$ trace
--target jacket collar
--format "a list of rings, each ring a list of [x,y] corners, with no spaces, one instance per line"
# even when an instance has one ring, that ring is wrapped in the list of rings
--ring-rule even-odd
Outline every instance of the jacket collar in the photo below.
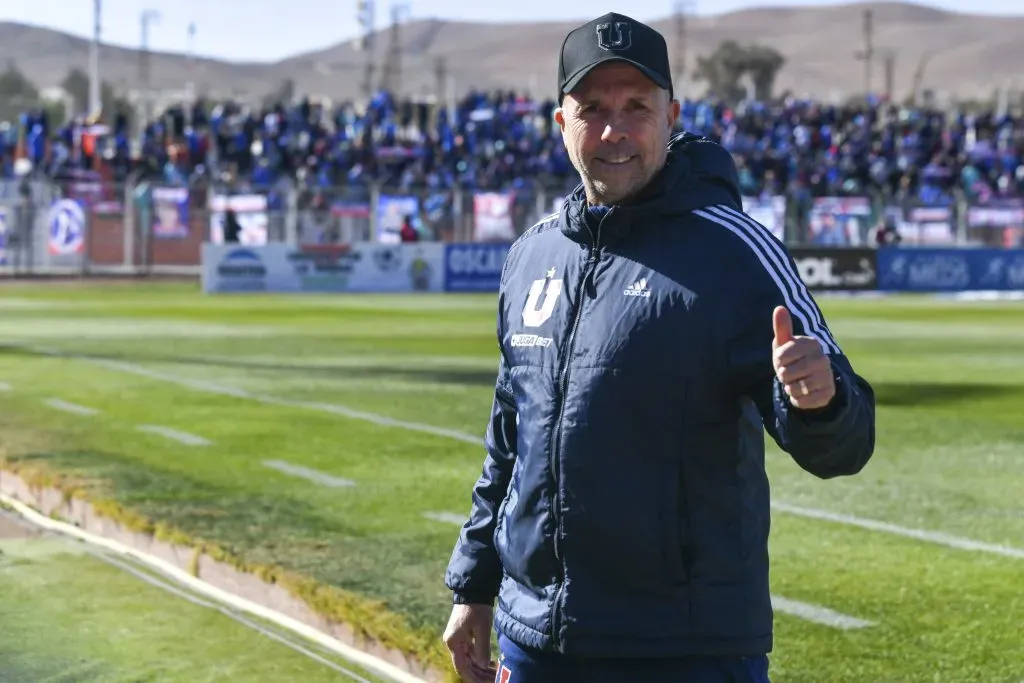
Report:
[[[668,217],[681,215],[706,206],[724,204],[738,210],[743,209],[735,164],[730,153],[721,146],[707,138],[688,133],[679,133],[669,141],[666,164],[650,183],[634,198],[624,204],[612,206],[598,226],[598,221],[589,215],[588,204],[582,184],[576,187],[561,207],[559,225],[566,236],[582,244],[592,245],[596,241],[603,246],[626,240],[637,230],[660,223]]]

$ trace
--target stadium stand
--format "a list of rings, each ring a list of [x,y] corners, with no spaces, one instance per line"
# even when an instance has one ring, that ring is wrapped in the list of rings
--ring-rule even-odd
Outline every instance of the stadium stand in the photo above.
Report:
[[[551,118],[555,101],[530,99],[512,92],[470,93],[452,109],[404,100],[379,91],[362,111],[349,102],[330,108],[306,100],[287,106],[280,104],[260,110],[232,104],[173,107],[145,126],[138,140],[131,140],[125,117],[102,123],[78,117],[63,126],[49,122],[38,112],[26,112],[19,121],[0,130],[0,172],[10,177],[19,156],[29,159],[36,172],[56,180],[91,178],[122,184],[131,178],[165,186],[198,188],[227,184],[233,193],[264,194],[269,212],[282,209],[289,192],[298,192],[300,208],[367,204],[372,186],[388,188],[391,194],[415,193],[423,197],[423,215],[444,213],[454,187],[464,192],[514,192],[516,207],[529,207],[561,196],[579,182]],[[771,197],[785,197],[785,210],[806,216],[817,202],[866,197],[875,205],[944,209],[965,203],[1019,202],[1024,196],[1024,118],[990,112],[975,116],[875,103],[835,106],[809,101],[749,102],[733,107],[708,99],[685,102],[678,127],[709,136],[725,145],[736,157],[744,195],[768,207]]]
[[[188,110],[174,107],[146,126],[134,154],[123,117],[101,128],[81,118],[55,128],[37,112],[26,112],[0,141],[3,173],[11,175],[19,136],[23,136],[26,154],[36,167],[55,177],[71,168],[92,168],[97,146],[120,179],[137,169],[172,186],[200,182],[218,165],[228,165],[253,188],[269,188],[284,176],[315,187],[359,186],[374,181],[404,189],[458,185],[469,189],[506,190],[534,182],[565,189],[578,182],[550,116],[556,102],[527,99],[510,92],[468,94],[452,112],[378,93],[361,112],[349,102],[330,110],[306,100],[291,106],[278,105],[259,111],[228,104],[208,109],[202,101]],[[805,187],[812,196],[860,195],[869,190],[893,196],[908,195],[933,206],[948,203],[957,190],[973,198],[1024,195],[1024,119],[987,113],[975,116],[877,104],[862,106],[832,106],[798,99],[774,103],[749,102],[732,109],[713,100],[686,101],[678,126],[722,142],[736,156],[746,193],[773,192],[787,186]]]

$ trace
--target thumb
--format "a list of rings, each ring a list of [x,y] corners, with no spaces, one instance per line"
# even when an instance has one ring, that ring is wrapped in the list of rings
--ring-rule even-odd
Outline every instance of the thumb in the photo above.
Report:
[[[794,339],[792,318],[787,308],[779,306],[774,309],[773,316],[774,344],[776,347],[784,344]]]

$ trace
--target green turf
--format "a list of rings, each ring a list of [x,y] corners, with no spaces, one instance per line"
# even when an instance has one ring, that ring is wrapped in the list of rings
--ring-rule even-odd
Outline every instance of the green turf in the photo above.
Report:
[[[210,608],[187,601],[86,553],[82,545],[58,537],[0,540],[0,683],[220,683],[224,681],[337,683],[341,681],[380,681],[349,663],[334,661],[356,677],[334,670]]]
[[[0,355],[0,381],[12,385],[0,398],[0,441],[11,460],[43,463],[93,481],[93,492],[257,563],[277,565],[383,602],[413,628],[440,635],[450,605],[442,579],[457,528],[421,517],[426,511],[466,512],[482,449],[455,439],[344,417],[337,406],[481,436],[489,407],[496,360],[493,296],[285,296],[201,297],[188,285],[139,287],[19,287],[0,299],[0,340],[10,344]],[[825,482],[816,480],[772,448],[768,461],[775,501],[1024,548],[1024,305],[938,301],[928,297],[880,301],[823,300],[822,305],[840,342],[879,394],[878,450],[861,476]],[[943,547],[875,531],[776,513],[772,536],[774,592],[878,623],[867,630],[844,632],[779,614],[773,682],[896,681],[1020,683],[1024,676],[1024,561]],[[327,488],[263,467],[267,459],[285,461],[358,482],[354,488]],[[214,443],[197,449],[134,431],[138,423],[158,424],[201,435]],[[90,417],[61,413],[42,402],[54,396],[103,411]],[[225,396],[223,390],[245,390],[249,398]],[[181,384],[203,382],[214,394]]]

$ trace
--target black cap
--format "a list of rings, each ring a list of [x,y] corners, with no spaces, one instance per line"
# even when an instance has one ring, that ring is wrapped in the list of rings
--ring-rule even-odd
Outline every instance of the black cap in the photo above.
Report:
[[[656,30],[627,16],[616,13],[609,13],[571,31],[564,40],[559,59],[559,102],[580,83],[591,70],[600,64],[612,61],[621,61],[633,65],[660,87],[669,91],[670,97],[673,91],[667,45],[663,36]]]

